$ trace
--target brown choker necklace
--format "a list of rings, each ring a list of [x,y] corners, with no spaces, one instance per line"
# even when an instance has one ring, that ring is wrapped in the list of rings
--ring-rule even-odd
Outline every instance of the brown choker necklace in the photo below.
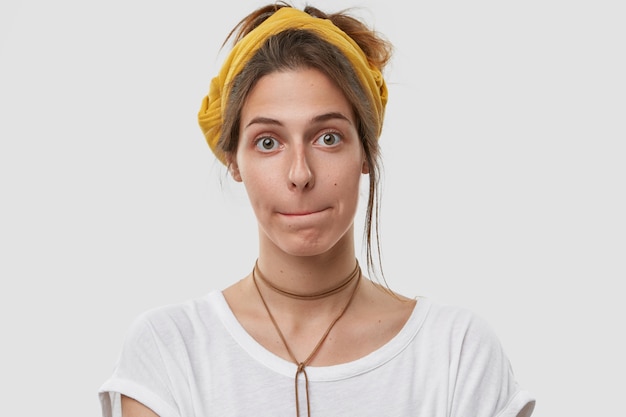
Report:
[[[255,264],[253,272],[263,283],[274,291],[280,294],[291,298],[303,300],[315,300],[330,296],[343,290],[360,274],[360,270],[358,262],[350,275],[336,286],[330,289],[310,294],[299,294],[288,291],[278,287],[270,282],[261,272],[258,267],[258,259]]]
[[[347,302],[341,311],[331,323],[312,351],[306,359],[302,362],[298,361],[287,343],[285,338],[262,295],[256,280],[257,276],[262,279],[264,283],[274,290],[290,297],[300,299],[317,299],[339,292],[355,279],[360,280],[361,276],[361,270],[357,260],[355,269],[346,280],[342,281],[339,285],[332,289],[309,295],[303,295],[295,294],[279,289],[271,284],[262,276],[256,262],[253,269],[252,274],[253,281],[262,302],[269,317],[289,355],[297,367],[295,378],[296,417],[300,417],[299,406],[298,376],[303,373],[305,381],[307,416],[310,416],[309,388],[308,377],[305,368],[315,356],[330,332],[336,323],[343,315],[351,303],[356,293],[358,286],[358,280],[354,287]]]

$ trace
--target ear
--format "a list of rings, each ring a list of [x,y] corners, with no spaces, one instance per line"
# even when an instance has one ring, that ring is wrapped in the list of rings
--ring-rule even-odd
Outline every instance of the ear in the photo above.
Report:
[[[235,161],[230,161],[228,164],[228,170],[233,179],[238,182],[242,182],[242,180],[237,162]]]
[[[368,162],[365,160],[363,161],[362,170],[362,174],[369,174],[370,171]]]

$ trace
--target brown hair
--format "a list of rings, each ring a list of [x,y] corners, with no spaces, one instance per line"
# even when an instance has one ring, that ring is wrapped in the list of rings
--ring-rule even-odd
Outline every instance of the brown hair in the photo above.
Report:
[[[357,128],[369,168],[369,190],[364,233],[366,244],[367,266],[371,273],[375,272],[372,248],[375,236],[377,254],[380,261],[380,250],[378,224],[380,200],[378,190],[381,165],[378,138],[381,129],[374,114],[375,108],[348,59],[334,46],[310,31],[297,29],[289,29],[271,36],[254,54],[243,69],[233,80],[225,111],[221,133],[217,146],[219,150],[225,154],[229,163],[237,150],[241,109],[247,96],[260,78],[273,72],[303,68],[314,68],[325,74],[337,84],[351,104],[356,117]],[[311,16],[329,20],[354,40],[365,54],[370,64],[382,71],[391,57],[392,47],[390,43],[360,21],[343,11],[327,14],[312,6],[306,6],[303,10]],[[283,1],[258,8],[239,22],[226,38],[224,45],[231,39],[237,42],[282,7],[292,7]]]

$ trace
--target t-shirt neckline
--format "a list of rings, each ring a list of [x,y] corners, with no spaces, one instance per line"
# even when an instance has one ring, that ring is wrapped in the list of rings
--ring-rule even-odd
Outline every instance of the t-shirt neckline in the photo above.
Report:
[[[332,381],[350,378],[360,374],[366,373],[388,362],[404,351],[411,341],[417,334],[423,323],[430,308],[430,301],[426,298],[418,297],[414,309],[405,324],[395,336],[382,346],[374,351],[356,360],[340,364],[328,366],[307,366],[307,376],[310,381]],[[297,367],[294,363],[286,360],[276,355],[257,342],[245,329],[237,319],[220,290],[213,290],[207,296],[209,304],[218,316],[228,332],[240,347],[244,350],[254,359],[265,366],[280,374],[291,377],[295,375]]]

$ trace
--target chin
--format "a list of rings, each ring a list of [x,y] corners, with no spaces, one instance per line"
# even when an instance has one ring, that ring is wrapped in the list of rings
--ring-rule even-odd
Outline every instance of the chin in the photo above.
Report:
[[[342,239],[326,239],[318,236],[314,238],[310,236],[306,237],[307,238],[297,237],[280,241],[274,241],[274,244],[283,252],[291,256],[312,257],[322,255],[332,251]]]
[[[279,247],[282,251],[289,255],[293,256],[304,257],[311,257],[321,255],[328,252],[332,247],[321,246],[317,245],[289,245],[287,246]]]

